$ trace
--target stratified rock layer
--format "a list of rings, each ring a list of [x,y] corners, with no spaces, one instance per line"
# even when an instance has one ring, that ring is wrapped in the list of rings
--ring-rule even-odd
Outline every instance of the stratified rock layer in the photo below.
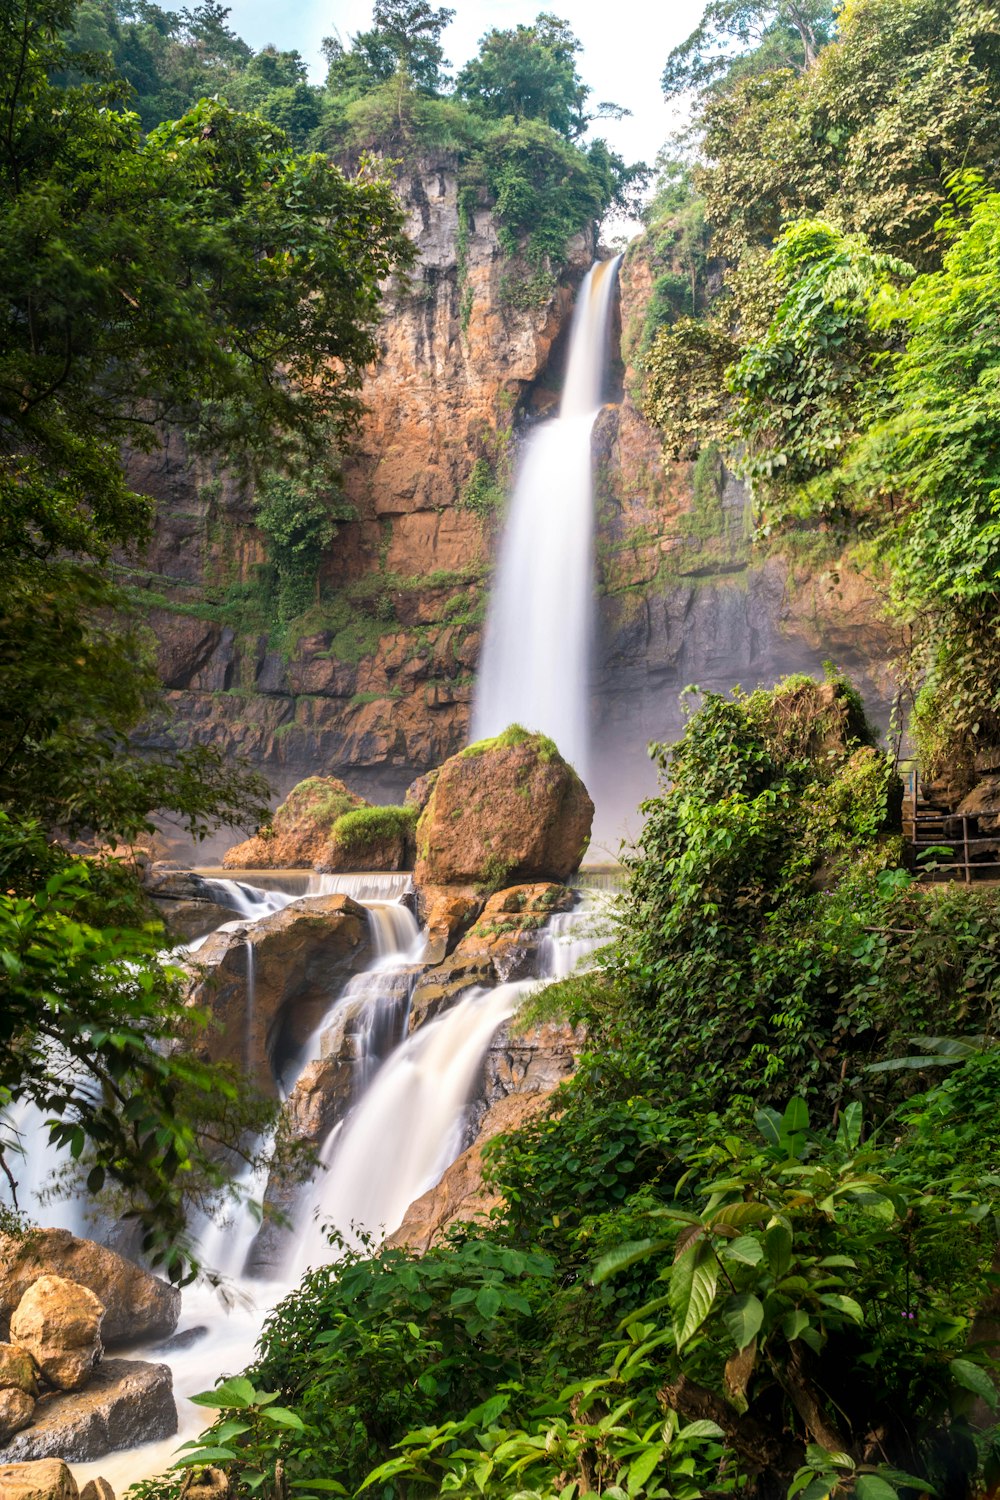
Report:
[[[494,740],[484,741],[454,756],[441,767],[434,790],[418,824],[415,881],[420,886],[483,884],[490,888],[521,882],[563,880],[577,870],[588,843],[594,808],[581,779],[544,737],[509,730]]]

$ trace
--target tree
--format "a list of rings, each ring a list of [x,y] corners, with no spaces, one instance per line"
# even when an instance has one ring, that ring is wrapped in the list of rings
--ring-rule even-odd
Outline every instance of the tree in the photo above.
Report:
[[[120,111],[125,85],[94,76],[92,63],[62,40],[74,17],[69,0],[21,0],[15,23],[0,30],[0,85],[5,107],[0,143],[0,806],[3,813],[0,924],[0,1098],[14,1091],[60,1113],[51,1134],[91,1152],[95,1170],[138,1185],[145,1222],[175,1231],[182,1216],[180,1186],[199,1150],[184,1102],[192,1088],[207,1105],[215,1085],[185,1061],[159,1055],[166,1021],[182,1013],[171,980],[152,956],[152,935],[108,936],[87,895],[113,878],[49,849],[54,835],[114,843],[133,839],[165,811],[199,835],[216,821],[257,821],[265,788],[205,748],[175,753],[167,731],[138,748],[135,732],[159,705],[148,648],[108,570],[113,557],[138,549],[149,532],[152,502],[130,483],[125,454],[157,448],[167,423],[182,426],[191,445],[254,474],[323,465],[357,420],[363,368],[374,359],[380,283],[412,254],[390,185],[367,165],[353,182],[319,156],[298,156],[281,132],[212,100],[144,137],[137,116]],[[221,8],[203,7],[187,20],[203,28],[205,48],[223,48]],[[145,920],[138,894],[131,892],[131,926]],[[60,83],[73,65],[85,81]]]
[[[663,75],[663,90],[668,99],[689,91],[703,92],[749,72],[756,73],[780,67],[800,73],[812,67],[821,49],[832,37],[835,6],[831,0],[710,0],[696,30],[670,54]]]
[[[440,40],[441,35],[454,16],[454,10],[433,7],[424,0],[375,0],[372,28],[351,38],[347,49],[337,37],[325,38],[322,46],[328,62],[327,88],[334,92],[366,93],[386,82],[396,74],[407,78],[420,93],[435,96],[441,93],[448,81],[444,70],[447,66]]]

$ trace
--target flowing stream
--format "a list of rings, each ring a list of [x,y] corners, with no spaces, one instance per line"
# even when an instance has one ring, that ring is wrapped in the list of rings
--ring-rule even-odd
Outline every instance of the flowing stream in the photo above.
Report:
[[[501,545],[476,684],[471,738],[495,736],[513,722],[549,735],[586,781],[589,759],[589,689],[594,600],[593,567],[593,489],[591,433],[600,405],[607,354],[608,328],[619,258],[595,264],[581,286],[573,318],[565,383],[557,419],[539,427],[527,441]]]

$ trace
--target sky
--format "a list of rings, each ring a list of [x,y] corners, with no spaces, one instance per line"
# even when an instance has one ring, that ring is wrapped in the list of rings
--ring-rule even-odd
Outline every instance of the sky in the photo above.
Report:
[[[702,0],[555,0],[450,0],[457,15],[443,36],[446,57],[456,69],[476,53],[480,37],[491,28],[504,29],[531,22],[539,11],[547,11],[567,20],[584,47],[577,63],[581,77],[593,90],[591,102],[607,100],[626,106],[633,114],[621,122],[603,121],[595,128],[627,161],[646,160],[651,166],[659,149],[676,124],[677,116],[663,101],[659,81],[669,51],[693,31],[705,6]],[[280,5],[271,0],[230,0],[230,26],[257,50],[271,42],[281,49],[299,49],[315,82],[321,82],[325,71],[320,50],[321,38],[337,32],[345,43],[350,35],[370,25],[372,0],[288,0]]]

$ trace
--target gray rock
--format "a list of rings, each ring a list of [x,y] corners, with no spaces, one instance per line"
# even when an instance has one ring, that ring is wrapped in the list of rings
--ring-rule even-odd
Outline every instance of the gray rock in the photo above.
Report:
[[[84,1391],[46,1395],[36,1405],[33,1426],[19,1433],[0,1452],[0,1464],[59,1457],[68,1462],[85,1462],[144,1443],[171,1437],[177,1432],[177,1414],[172,1391],[172,1373],[167,1365],[112,1359],[98,1366]]]

